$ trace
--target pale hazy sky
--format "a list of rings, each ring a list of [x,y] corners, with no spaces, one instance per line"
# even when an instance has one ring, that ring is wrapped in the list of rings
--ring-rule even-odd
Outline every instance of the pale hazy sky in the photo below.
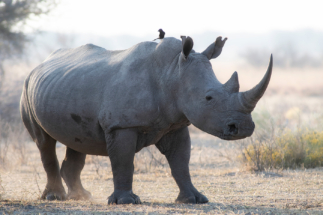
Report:
[[[116,0],[112,1],[108,0],[61,0],[60,4],[51,14],[51,15],[31,24],[33,26],[38,26],[43,30],[54,31],[62,33],[87,33],[105,36],[128,34],[136,36],[142,36],[148,34],[157,33],[158,28],[163,28],[168,36],[181,34],[188,35],[191,33],[198,33],[206,31],[218,31],[226,33],[234,33],[238,32],[251,33],[263,33],[275,30],[295,30],[309,28],[316,30],[323,31],[323,0],[269,0],[265,1],[257,0],[238,0],[240,1],[226,0],[217,1],[203,0],[188,1],[176,0],[161,0],[157,1],[147,0],[134,0],[130,1]]]

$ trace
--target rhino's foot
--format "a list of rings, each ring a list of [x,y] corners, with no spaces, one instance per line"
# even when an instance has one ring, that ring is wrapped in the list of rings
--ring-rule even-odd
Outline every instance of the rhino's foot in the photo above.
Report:
[[[46,188],[43,193],[41,197],[41,199],[53,201],[51,200],[66,200],[66,195],[65,190],[54,190],[48,189]]]
[[[132,190],[128,191],[115,190],[112,194],[108,199],[108,204],[141,204],[140,198],[131,191]]]
[[[207,203],[208,201],[207,197],[197,191],[193,191],[188,193],[180,192],[176,200],[176,203],[183,203],[196,204],[200,204]]]
[[[69,192],[67,196],[67,199],[78,200],[88,200],[92,198],[92,196],[90,192],[84,189],[79,189],[81,190],[73,191]]]

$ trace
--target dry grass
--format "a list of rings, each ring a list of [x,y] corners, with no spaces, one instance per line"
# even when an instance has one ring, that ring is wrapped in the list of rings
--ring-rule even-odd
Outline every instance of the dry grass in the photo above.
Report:
[[[30,139],[28,134],[22,123],[15,123],[1,122],[0,120],[0,169],[10,169],[18,165],[27,164],[28,158],[27,148],[26,144],[26,140]]]

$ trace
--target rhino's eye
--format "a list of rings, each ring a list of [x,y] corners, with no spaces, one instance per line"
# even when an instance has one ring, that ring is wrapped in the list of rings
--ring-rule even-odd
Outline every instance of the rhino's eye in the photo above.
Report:
[[[206,96],[206,100],[209,101],[212,99],[212,96]]]

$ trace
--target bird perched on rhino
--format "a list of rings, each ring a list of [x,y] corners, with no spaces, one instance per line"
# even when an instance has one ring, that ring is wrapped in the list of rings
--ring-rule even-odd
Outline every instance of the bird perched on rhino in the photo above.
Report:
[[[165,32],[161,29],[157,30],[160,32],[159,37],[153,40],[154,41],[158,39],[163,39],[165,35]]]

